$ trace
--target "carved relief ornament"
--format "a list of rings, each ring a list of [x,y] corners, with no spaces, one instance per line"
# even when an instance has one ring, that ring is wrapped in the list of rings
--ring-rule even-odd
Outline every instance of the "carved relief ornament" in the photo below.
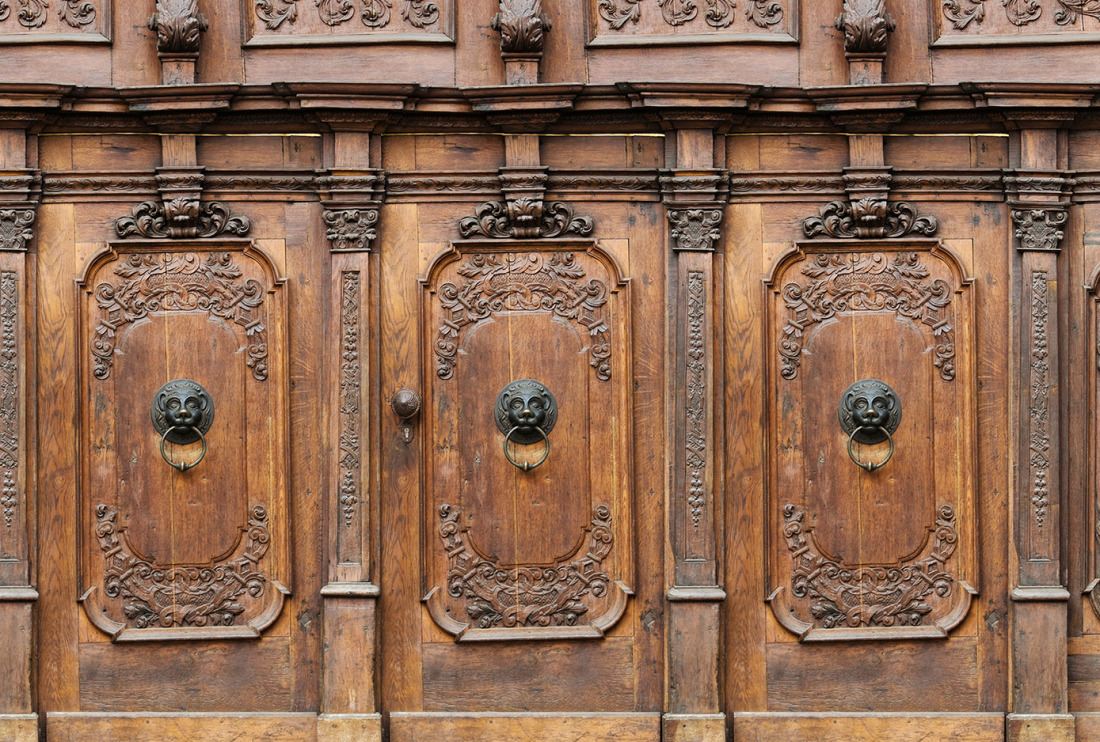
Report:
[[[34,234],[31,228],[37,215],[33,209],[2,209],[0,213],[0,251],[25,251],[28,243],[33,239]]]
[[[674,241],[674,249],[678,251],[711,251],[721,236],[719,226],[722,220],[723,212],[718,209],[689,209],[668,211],[667,218],[671,228],[670,235]]]
[[[18,275],[12,271],[2,271],[0,275],[0,501],[5,527],[12,529],[19,502],[18,472],[20,464],[20,442],[19,409],[21,397],[19,367],[18,319],[19,307]]]
[[[498,239],[553,238],[567,234],[590,235],[594,229],[594,222],[589,216],[574,216],[574,208],[563,202],[544,203],[540,197],[520,197],[506,202],[489,201],[476,208],[474,216],[462,218],[459,223],[460,234],[465,238],[480,236]]]
[[[91,0],[61,0],[58,12],[58,18],[71,28],[80,29],[94,22],[97,12],[95,3]],[[45,25],[49,19],[48,12],[49,4],[48,0],[16,0],[19,6],[19,10],[15,17],[20,26],[29,29],[36,29]],[[6,1],[0,3],[0,22],[6,21],[10,17],[11,11],[10,3]]]
[[[544,35],[552,29],[551,19],[542,12],[541,0],[499,0],[499,12],[492,18],[490,26],[501,34],[501,51],[506,54],[541,54],[543,50]]]
[[[240,236],[246,236],[251,228],[251,221],[244,215],[231,215],[229,208],[220,202],[203,202],[195,198],[182,197],[163,202],[147,201],[133,207],[131,216],[118,219],[114,225],[120,237],[139,236],[152,239],[208,238],[228,233]]]
[[[705,8],[701,20],[714,29],[725,29],[734,23],[736,3],[732,0],[656,0],[661,10],[661,17],[668,26],[677,27],[691,24],[699,19],[700,1]],[[636,24],[641,20],[641,0],[597,0],[597,13],[614,30],[621,30],[628,22]],[[781,22],[784,16],[784,9],[781,0],[748,0],[744,17],[759,28],[767,28]]]
[[[326,25],[335,27],[347,22],[357,15],[364,26],[370,29],[386,28],[390,23],[394,0],[316,0],[314,2],[321,21]],[[255,13],[268,30],[276,30],[285,23],[293,25],[298,19],[298,0],[254,0]],[[429,0],[401,0],[400,13],[402,19],[415,29],[423,29],[436,23],[440,16],[439,5]]]
[[[208,29],[208,22],[198,9],[197,0],[156,0],[156,10],[148,22],[149,29],[156,32],[158,54],[198,54],[201,34]]]
[[[886,10],[885,0],[844,0],[843,11],[835,22],[835,27],[844,32],[845,51],[849,54],[886,54],[888,34],[896,28],[896,23]]]
[[[1018,249],[1025,251],[1056,251],[1060,249],[1060,241],[1065,237],[1061,227],[1067,222],[1068,216],[1064,209],[1016,209],[1011,212],[1012,221],[1015,226],[1014,235],[1018,242]]]
[[[1008,21],[1016,26],[1026,26],[1040,19],[1045,9],[1052,9],[1055,23],[1060,26],[1074,25],[1082,15],[1100,19],[1100,0],[1001,0]],[[956,30],[964,30],[972,23],[979,25],[985,20],[985,0],[942,0],[942,9],[945,17]]]
[[[854,201],[836,201],[826,204],[819,209],[819,216],[804,219],[802,226],[807,237],[825,236],[844,239],[893,238],[901,237],[915,233],[926,236],[933,236],[938,228],[938,221],[932,216],[918,216],[916,207],[906,202],[896,202],[874,197],[867,197]]]
[[[362,208],[358,209],[324,210],[322,217],[327,227],[326,236],[333,251],[369,251],[373,242],[377,237],[376,227],[381,213],[378,208]]]

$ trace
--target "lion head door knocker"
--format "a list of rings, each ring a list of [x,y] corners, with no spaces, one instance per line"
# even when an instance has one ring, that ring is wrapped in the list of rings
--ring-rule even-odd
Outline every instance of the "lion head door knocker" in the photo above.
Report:
[[[869,473],[887,464],[894,452],[894,443],[892,435],[898,428],[902,413],[902,406],[897,394],[888,384],[876,379],[863,379],[853,384],[843,393],[839,405],[840,426],[848,436],[847,450],[851,460]],[[868,445],[888,444],[887,454],[879,461],[860,461],[853,451],[853,442]]]
[[[550,451],[549,434],[556,423],[558,409],[554,395],[541,383],[532,379],[520,379],[510,383],[499,393],[495,407],[495,418],[498,429],[504,434],[503,447],[504,454],[508,461],[525,472],[536,468],[546,461]],[[519,461],[515,458],[514,447],[541,443],[543,447],[542,455],[535,461]]]
[[[155,393],[151,408],[153,428],[161,435],[160,448],[161,455],[168,464],[182,472],[197,466],[205,457],[207,450],[205,434],[211,427],[214,417],[214,404],[208,392],[198,383],[189,379],[176,379],[165,384]],[[201,442],[201,452],[193,461],[172,461],[165,450],[166,442],[186,446]]]

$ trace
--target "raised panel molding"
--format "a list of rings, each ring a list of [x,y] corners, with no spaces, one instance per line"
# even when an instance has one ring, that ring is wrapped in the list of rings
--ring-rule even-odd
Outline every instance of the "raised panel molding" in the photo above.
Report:
[[[454,0],[241,0],[249,27],[248,46],[286,46],[343,43],[351,44],[408,42],[421,43],[454,43]]]
[[[964,619],[977,592],[975,473],[973,319],[971,284],[957,258],[935,240],[805,242],[779,260],[767,284],[768,410],[770,473],[765,510],[773,537],[769,571],[771,610],[779,623],[803,641],[924,638],[943,637]],[[848,458],[852,443],[837,420],[837,405],[848,384],[867,378],[880,379],[896,389],[904,412],[891,444],[896,450],[885,467],[866,472]]]
[[[620,46],[667,43],[794,42],[798,27],[798,0],[750,0],[740,3],[729,0],[588,0],[589,6],[591,46]]]

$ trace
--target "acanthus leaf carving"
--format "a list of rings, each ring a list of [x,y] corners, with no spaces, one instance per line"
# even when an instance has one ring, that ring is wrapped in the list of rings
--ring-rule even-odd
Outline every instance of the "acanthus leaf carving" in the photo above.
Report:
[[[437,375],[443,379],[452,378],[463,328],[503,311],[549,311],[559,317],[573,321],[585,328],[591,338],[590,363],[599,380],[605,381],[611,378],[611,346],[605,312],[608,295],[608,285],[597,279],[584,280],[586,275],[572,253],[554,253],[548,256],[536,253],[485,254],[479,253],[471,256],[457,271],[465,280],[461,286],[448,282],[440,285],[438,292],[442,308],[451,314],[439,329],[434,345],[437,363]]]
[[[593,232],[594,221],[588,216],[574,216],[573,208],[562,202],[545,202],[539,197],[520,197],[506,202],[492,201],[484,203],[475,210],[475,216],[462,218],[459,223],[459,230],[463,238],[481,236],[499,239],[544,237],[551,238],[570,233],[586,236]]]
[[[264,287],[254,279],[242,280],[243,274],[228,252],[211,252],[203,261],[196,253],[136,253],[127,255],[113,272],[122,279],[117,284],[101,283],[95,288],[95,297],[102,314],[91,343],[95,365],[93,373],[96,379],[108,379],[113,363],[117,336],[122,328],[155,312],[176,311],[204,311],[240,326],[247,336],[248,352],[247,365],[257,381],[267,380],[267,338],[261,306],[265,295]]]
[[[724,213],[718,209],[689,209],[687,210],[670,210],[666,215],[671,228],[670,235],[675,242],[674,249],[678,251],[712,251],[721,234],[719,227]]]
[[[603,569],[603,563],[613,547],[610,510],[605,504],[595,507],[586,538],[575,553],[553,564],[539,565],[502,565],[482,555],[470,541],[470,531],[459,527],[460,509],[444,503],[439,509],[439,533],[448,558],[447,591],[452,598],[464,600],[466,612],[472,624],[479,629],[525,627],[573,626],[591,609],[582,599],[590,594],[598,599],[608,595],[613,580]]]
[[[0,211],[0,251],[25,251],[28,243],[32,240],[34,235],[31,227],[35,219],[35,211],[31,209],[5,209]]]
[[[18,22],[23,26],[27,28],[38,28],[45,24],[47,17],[47,4],[46,0],[18,0],[20,7],[17,17]]]
[[[687,277],[687,315],[686,406],[685,457],[687,497],[693,527],[699,529],[706,504],[706,473],[707,463],[706,376],[707,364],[704,331],[706,311],[706,274],[701,271],[690,271]]]
[[[1011,211],[1011,217],[1015,226],[1014,235],[1019,242],[1018,246],[1019,250],[1036,251],[1057,251],[1064,236],[1061,227],[1067,222],[1068,216],[1066,211],[1061,209],[1019,209]]]
[[[439,17],[439,9],[436,4],[427,0],[404,0],[402,7],[402,17],[413,26],[419,29],[422,29],[435,23]]]
[[[340,486],[339,502],[345,526],[351,527],[360,501],[361,489],[361,471],[360,432],[361,428],[360,403],[361,378],[359,313],[361,304],[360,273],[348,271],[342,273],[341,334],[340,436]]]
[[[704,15],[704,18],[707,24],[715,28],[724,28],[732,25],[734,18],[733,11],[735,7],[733,0],[707,0],[708,8]]]
[[[17,330],[19,305],[18,276],[14,271],[2,271],[0,275],[0,507],[3,511],[5,527],[12,528],[18,505],[18,471],[20,464],[20,451],[19,408],[21,393],[19,386],[19,350]]]
[[[896,22],[886,10],[885,0],[844,0],[843,11],[835,22],[835,27],[844,32],[845,52],[851,54],[885,54],[887,48],[888,34],[896,29]]]
[[[935,365],[945,382],[955,379],[955,355],[954,332],[946,310],[953,293],[948,283],[940,279],[929,281],[930,272],[920,261],[918,252],[897,252],[892,261],[883,253],[871,253],[822,253],[814,255],[801,272],[809,279],[804,285],[792,282],[785,285],[782,291],[783,300],[790,313],[779,345],[782,364],[781,377],[794,380],[800,366],[804,335],[809,328],[842,312],[890,310],[930,327],[934,336]]]
[[[355,13],[355,7],[351,0],[316,0],[318,13],[323,23],[330,26],[337,26],[351,19]]]
[[[1100,0],[1057,0],[1060,7],[1055,13],[1055,22],[1059,25],[1068,25],[1076,22],[1080,14],[1094,18],[1100,19]]]
[[[258,504],[250,509],[248,525],[239,529],[242,535],[229,558],[204,564],[159,564],[143,557],[130,544],[124,528],[117,525],[118,511],[104,503],[95,507],[96,521],[95,531],[105,558],[104,591],[107,597],[120,600],[127,623],[132,628],[230,626],[247,610],[241,599],[246,595],[253,599],[262,598],[269,582],[259,563],[269,548],[270,536],[266,507]]]
[[[322,217],[328,228],[326,235],[333,251],[369,251],[372,243],[377,237],[376,226],[379,220],[380,212],[375,208],[364,208],[362,209],[324,210]]]
[[[778,24],[783,20],[784,14],[783,6],[776,0],[750,0],[747,9],[747,15],[750,21],[761,28],[768,28]]]
[[[938,228],[938,222],[933,216],[919,216],[915,207],[907,202],[893,202],[877,197],[867,197],[854,201],[833,201],[819,208],[819,216],[807,218],[802,224],[805,234],[811,238],[823,235],[835,238],[894,238],[916,233],[926,236],[933,236]]]
[[[640,19],[640,0],[599,0],[597,8],[600,16],[607,21],[613,30],[620,30],[627,22],[638,23]]]
[[[943,14],[957,30],[964,30],[973,22],[979,25],[985,20],[985,0],[943,0],[942,5]]]
[[[891,564],[845,564],[825,553],[816,542],[813,526],[805,525],[805,509],[788,503],[783,509],[784,519],[783,532],[793,560],[791,591],[795,597],[810,600],[810,612],[816,625],[822,628],[920,626],[935,608],[928,599],[934,595],[941,599],[949,598],[958,581],[946,567],[957,546],[956,516],[951,506],[943,505],[916,558]]]
[[[696,17],[698,12],[697,6],[695,0],[657,0],[658,3],[662,10],[662,15],[666,23],[672,26],[678,26],[688,23]]]
[[[93,3],[87,0],[63,0],[59,10],[59,16],[65,23],[74,28],[80,28],[94,22],[96,15],[96,9]]]
[[[208,29],[208,21],[198,9],[197,0],[156,0],[156,10],[148,22],[148,27],[156,33],[158,52],[164,54],[197,54],[200,46],[201,33]]]
[[[118,219],[115,224],[117,233],[124,238],[135,234],[148,238],[203,238],[214,237],[227,232],[240,236],[246,235],[251,229],[251,222],[246,216],[232,215],[227,206],[218,202],[203,202],[194,198],[180,197],[165,202],[147,201],[133,207],[131,216]]]
[[[1048,337],[1049,297],[1048,274],[1044,271],[1033,271],[1031,278],[1031,335],[1029,429],[1029,460],[1031,499],[1036,528],[1043,529],[1049,505],[1050,435],[1049,397],[1051,384],[1048,361],[1049,351]]]
[[[490,22],[491,27],[501,34],[501,51],[508,54],[541,54],[543,50],[544,35],[551,30],[551,21],[542,11],[541,0],[499,0],[499,11]]]
[[[285,22],[293,23],[297,20],[298,14],[297,0],[255,0],[255,11],[258,18],[263,21],[266,27],[271,30],[277,29]]]
[[[1038,19],[1042,13],[1042,7],[1038,0],[1003,0],[1006,15],[1010,22],[1017,26],[1024,26]]]
[[[381,28],[386,26],[390,20],[390,13],[392,6],[390,0],[364,0],[363,7],[360,13],[361,20],[364,25],[370,28]]]

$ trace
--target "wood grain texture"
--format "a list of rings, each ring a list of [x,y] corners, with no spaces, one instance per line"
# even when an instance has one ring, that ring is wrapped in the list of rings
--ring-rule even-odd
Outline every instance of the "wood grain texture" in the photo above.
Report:
[[[953,740],[959,742],[1002,742],[1004,738],[1004,717],[1000,714],[935,713],[915,714],[848,714],[832,712],[820,714],[747,713],[735,713],[733,720],[733,732],[737,739],[749,742],[765,742],[778,739],[803,738],[818,740],[822,742],[859,742],[888,739],[894,742],[923,742],[929,739]]]
[[[245,736],[249,739],[265,742],[314,742],[317,738],[317,717],[313,714],[212,713],[208,714],[142,714],[49,713],[46,719],[46,728],[49,739],[64,742],[80,742],[87,739],[122,737],[135,742],[154,742],[203,739],[212,742],[233,742]]]
[[[0,737],[11,742],[38,742],[39,738],[38,728],[39,722],[37,714],[23,714],[19,715],[0,715]]]
[[[656,714],[496,714],[452,714],[440,715],[395,713],[390,716],[390,739],[394,742],[410,742],[444,736],[457,742],[511,742],[524,739],[557,740],[584,739],[605,742],[649,742],[660,737],[660,716]]]

